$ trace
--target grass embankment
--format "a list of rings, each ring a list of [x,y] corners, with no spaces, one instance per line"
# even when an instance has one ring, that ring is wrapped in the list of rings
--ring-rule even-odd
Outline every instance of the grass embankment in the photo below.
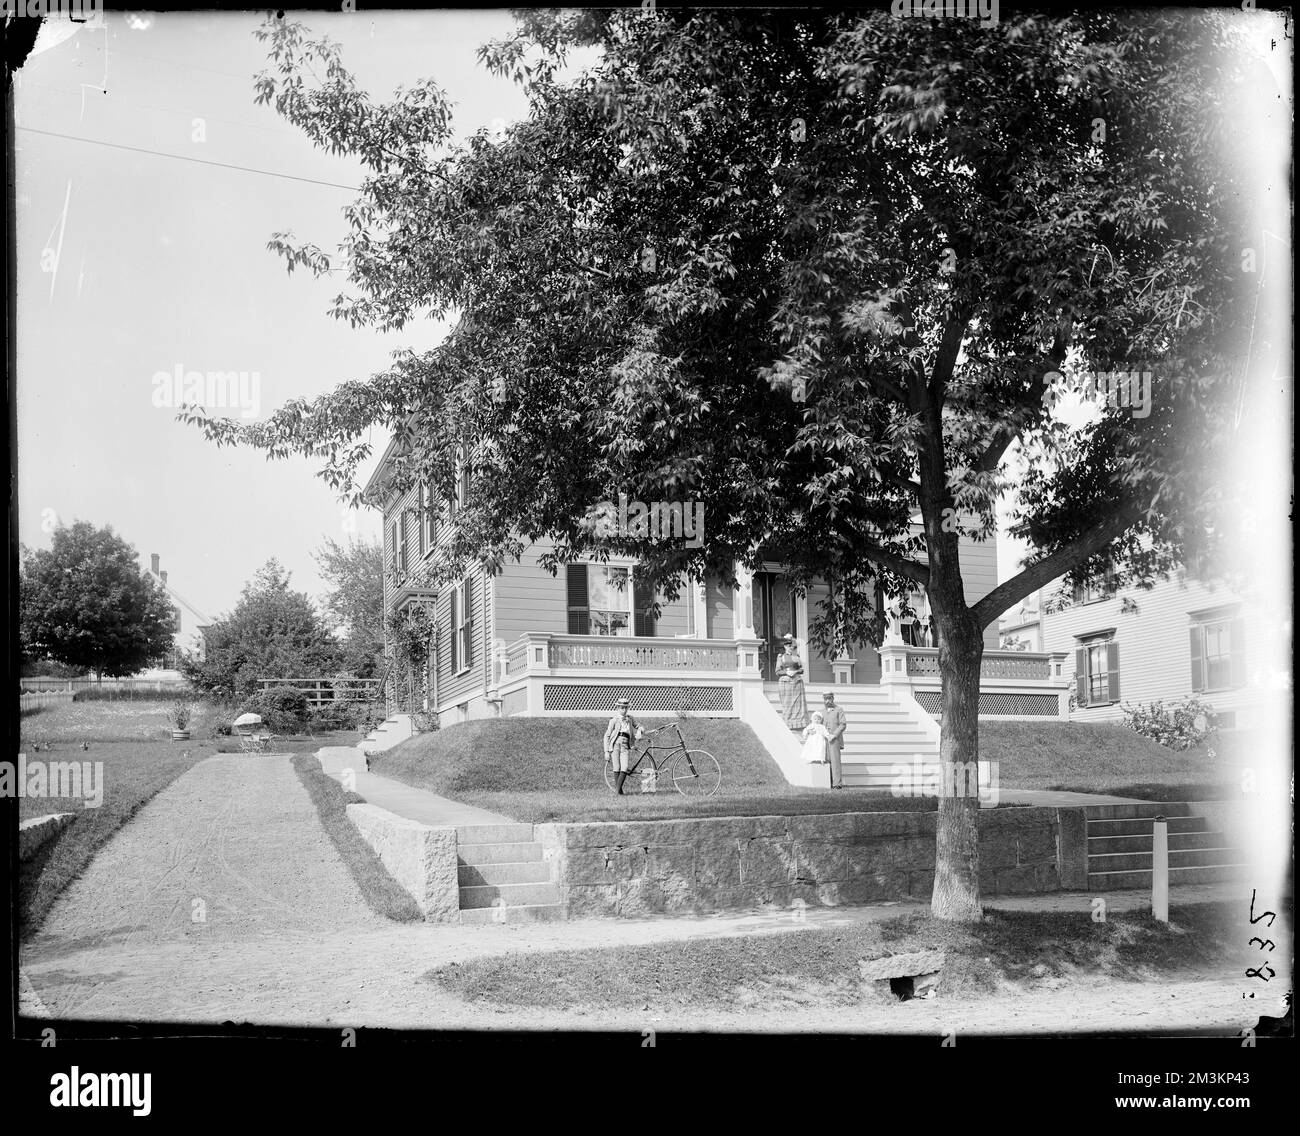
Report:
[[[1121,723],[1051,722],[989,722],[980,724],[980,759],[999,762],[999,781],[1004,788],[1058,790],[1101,793],[1154,801],[1176,801],[1230,799],[1240,796],[1240,768],[1258,740],[1243,732],[1221,735],[1205,746],[1178,753],[1139,735]]]
[[[102,804],[89,808],[84,797],[21,797],[18,802],[20,821],[53,813],[74,813],[75,819],[61,834],[21,865],[19,879],[19,920],[24,938],[38,929],[56,898],[82,872],[94,854],[150,799],[193,765],[217,752],[211,740],[174,741],[161,739],[171,730],[166,716],[170,703],[132,700],[75,702],[69,701],[30,708],[21,717],[21,749],[29,762],[101,763]],[[195,733],[208,730],[209,711],[201,710],[195,714]]]
[[[1237,948],[1239,915],[1225,903],[1175,906],[1168,926],[1157,923],[1146,913],[1112,913],[1106,922],[1093,922],[1089,913],[989,912],[978,925],[947,924],[920,913],[843,928],[809,928],[789,932],[555,952],[521,952],[440,966],[423,976],[468,1001],[512,1006],[743,1010],[752,1007],[842,1005],[868,1000],[892,1000],[888,982],[862,983],[859,962],[934,948],[947,953],[937,993],[944,998],[975,998],[1061,979],[1105,981],[1166,980],[1178,970],[1191,972],[1224,962]]]
[[[24,938],[37,931],[57,897],[83,871],[95,853],[154,796],[198,762],[234,747],[228,739],[211,739],[212,725],[221,712],[205,704],[196,705],[189,740],[171,741],[169,714],[175,699],[55,701],[23,711],[20,724],[20,751],[26,755],[29,769],[33,763],[102,763],[102,777],[95,780],[103,795],[99,807],[86,807],[84,784],[82,797],[23,796],[18,799],[20,821],[54,813],[74,813],[75,819],[61,834],[19,867],[19,921]],[[285,748],[316,749],[329,741],[320,737],[285,739]]]
[[[396,921],[407,922],[422,920],[422,914],[414,900],[390,875],[375,852],[348,819],[346,809],[348,803],[364,803],[364,797],[346,789],[337,781],[323,772],[320,761],[310,754],[297,753],[290,759],[294,769],[313,802],[324,828],[370,908],[380,915]]]
[[[369,760],[372,772],[529,823],[715,816],[751,816],[873,811],[934,810],[933,798],[895,798],[885,790],[815,790],[790,786],[749,727],[734,719],[688,719],[681,727],[688,748],[706,749],[718,760],[723,774],[718,794],[703,799],[684,796],[668,785],[655,794],[639,794],[635,777],[629,780],[624,797],[613,796],[604,782],[602,745],[605,719],[549,718],[496,719],[465,723],[415,737]],[[647,731],[672,719],[639,718]]]

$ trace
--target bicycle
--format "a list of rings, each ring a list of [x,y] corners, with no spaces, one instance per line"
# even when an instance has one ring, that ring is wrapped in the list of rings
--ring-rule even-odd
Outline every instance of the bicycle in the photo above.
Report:
[[[708,797],[716,793],[720,787],[721,773],[717,760],[708,751],[687,748],[677,723],[670,723],[647,733],[645,749],[629,765],[626,777],[641,776],[643,792],[656,792],[661,771],[670,779],[674,787],[683,795]],[[676,744],[657,747],[649,739],[666,730],[672,730],[676,735]],[[610,790],[616,792],[616,772],[608,755],[604,759],[604,777]]]

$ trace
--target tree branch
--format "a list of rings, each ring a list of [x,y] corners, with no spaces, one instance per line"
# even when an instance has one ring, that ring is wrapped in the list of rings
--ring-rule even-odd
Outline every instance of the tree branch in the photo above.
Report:
[[[1064,574],[1113,541],[1145,515],[1145,509],[1130,501],[1120,506],[1111,516],[1089,528],[1072,542],[1027,567],[1017,575],[991,591],[970,608],[977,626],[982,630],[1019,601],[1046,584]]]
[[[857,549],[867,558],[896,573],[914,581],[924,587],[928,587],[929,579],[929,571],[928,566],[911,558],[891,552],[872,542],[858,540],[856,544]]]
[[[969,316],[961,315],[953,319],[945,325],[939,348],[936,354],[933,370],[928,386],[931,397],[942,402],[940,393],[951,377],[969,321]]]

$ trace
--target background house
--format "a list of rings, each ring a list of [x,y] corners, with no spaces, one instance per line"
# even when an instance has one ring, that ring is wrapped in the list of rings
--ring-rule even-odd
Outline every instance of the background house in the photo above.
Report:
[[[177,630],[173,637],[173,646],[157,664],[136,677],[151,678],[181,678],[179,667],[181,658],[187,656],[202,660],[205,646],[203,633],[213,621],[187,600],[170,584],[167,570],[160,569],[160,555],[153,552],[146,573],[163,587],[171,601],[177,617]]]
[[[1280,613],[1251,590],[1238,592],[1200,582],[1184,570],[1146,590],[1117,590],[1109,577],[1067,593],[1059,591],[1042,607],[1041,634],[1045,650],[1065,653],[1075,704],[1070,717],[1085,720],[1122,719],[1122,703],[1179,700],[1193,693],[1216,709],[1222,728],[1251,728],[1265,723],[1267,712],[1289,686],[1289,675],[1270,669],[1279,636],[1290,636],[1289,613]]]

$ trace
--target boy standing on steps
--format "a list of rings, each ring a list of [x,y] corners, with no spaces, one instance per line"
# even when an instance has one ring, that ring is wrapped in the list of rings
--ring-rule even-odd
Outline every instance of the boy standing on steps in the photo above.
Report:
[[[604,738],[604,751],[616,774],[616,793],[623,796],[623,789],[630,763],[630,752],[632,741],[643,733],[642,729],[628,711],[629,703],[628,698],[620,698],[616,703],[617,711],[610,720]]]

